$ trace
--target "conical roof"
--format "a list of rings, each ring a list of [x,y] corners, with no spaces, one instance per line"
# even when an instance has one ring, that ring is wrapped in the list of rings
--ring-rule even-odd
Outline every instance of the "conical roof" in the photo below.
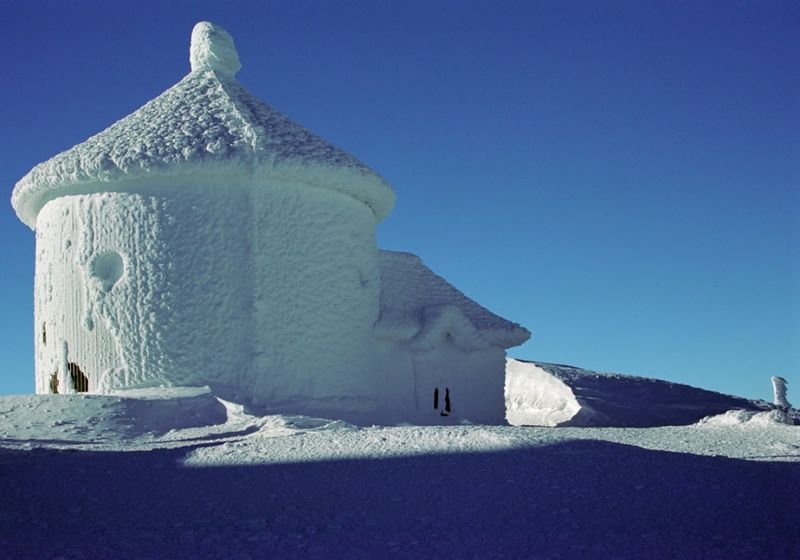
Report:
[[[240,66],[232,38],[224,29],[207,22],[200,22],[193,29],[190,56],[192,71],[173,87],[100,133],[36,166],[16,184],[12,196],[12,204],[21,220],[34,229],[39,210],[50,200],[65,195],[137,188],[137,179],[183,175],[205,176],[260,181],[283,180],[344,192],[367,204],[381,221],[391,210],[396,197],[387,182],[357,159],[329,143],[250,94],[234,77]]]

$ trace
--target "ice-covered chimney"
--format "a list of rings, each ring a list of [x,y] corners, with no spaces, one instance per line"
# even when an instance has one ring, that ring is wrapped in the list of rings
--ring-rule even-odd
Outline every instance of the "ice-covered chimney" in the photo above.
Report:
[[[784,378],[777,376],[772,376],[773,389],[774,395],[774,404],[780,407],[790,408],[791,406],[786,397],[787,387],[787,382]]]
[[[210,22],[204,21],[196,24],[191,34],[190,56],[191,70],[196,71],[210,69],[225,77],[233,78],[242,67],[231,35],[221,27]]]

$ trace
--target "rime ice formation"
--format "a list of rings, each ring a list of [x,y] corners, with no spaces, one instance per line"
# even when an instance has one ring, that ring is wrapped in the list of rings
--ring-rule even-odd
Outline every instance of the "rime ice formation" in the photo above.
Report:
[[[190,51],[190,62],[192,71],[213,70],[225,77],[232,78],[242,67],[231,35],[223,29],[208,22],[200,22],[194,27],[191,38]]]
[[[359,161],[310,132],[251,95],[234,79],[240,65],[231,35],[213,24],[201,21],[193,31],[190,52],[191,72],[176,85],[97,135],[33,168],[15,187],[11,201],[20,219],[36,230],[35,320],[36,393],[105,392],[138,387],[210,385],[216,392],[278,412],[313,414],[367,422],[402,421],[433,423],[462,421],[503,422],[504,350],[528,339],[528,331],[485,310],[432,272],[412,255],[377,251],[374,230],[394,205],[394,192],[382,178]]]
[[[787,382],[783,377],[773,376],[771,378],[773,386],[773,393],[774,397],[773,401],[776,406],[786,408],[790,408],[791,406],[786,396],[787,390]]]

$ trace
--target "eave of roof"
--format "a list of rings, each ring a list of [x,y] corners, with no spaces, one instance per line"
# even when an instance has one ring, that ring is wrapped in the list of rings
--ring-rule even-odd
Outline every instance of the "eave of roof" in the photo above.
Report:
[[[408,341],[418,349],[431,348],[448,334],[454,338],[456,345],[465,350],[477,350],[491,346],[508,348],[519,345],[530,338],[530,331],[493,313],[465,295],[426,266],[418,256],[408,253],[381,250],[378,255],[381,278],[380,316],[373,330],[377,338]]]

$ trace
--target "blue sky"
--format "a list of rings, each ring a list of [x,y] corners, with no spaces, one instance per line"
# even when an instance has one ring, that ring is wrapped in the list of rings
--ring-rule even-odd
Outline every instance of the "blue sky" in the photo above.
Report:
[[[771,398],[769,375],[782,375],[790,381],[789,399],[800,403],[800,61],[800,5],[795,2],[570,1],[528,2],[405,1],[399,2],[129,2],[0,0],[0,124],[0,182],[7,201],[15,182],[35,165],[110,125],[170,87],[188,72],[188,38],[195,22],[206,19],[221,24],[234,36],[243,66],[237,78],[257,96],[370,165],[392,184],[399,198],[394,212],[379,228],[379,246],[417,253],[436,271],[486,307],[529,328],[535,336],[512,356],[661,378],[754,398]],[[1,393],[33,392],[33,233],[18,221],[8,202],[0,207],[0,306]]]

